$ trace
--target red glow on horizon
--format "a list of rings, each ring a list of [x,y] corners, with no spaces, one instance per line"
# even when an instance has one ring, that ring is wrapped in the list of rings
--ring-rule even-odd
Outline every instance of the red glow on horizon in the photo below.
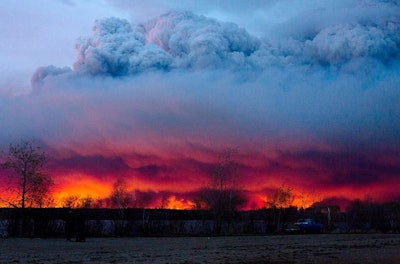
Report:
[[[53,192],[52,195],[55,201],[55,205],[58,207],[62,207],[65,200],[66,199],[73,196],[81,198],[92,197],[90,198],[99,199],[106,198],[111,193],[112,185],[85,175],[70,175],[63,178],[62,183],[56,183],[56,187]]]
[[[398,183],[389,181],[357,188],[348,185],[332,187],[331,186],[321,187],[305,188],[300,185],[292,186],[286,183],[285,185],[292,188],[293,199],[292,206],[299,208],[306,208],[311,206],[315,203],[324,201],[326,199],[336,198],[351,201],[357,199],[363,200],[367,197],[371,197],[376,202],[384,202],[397,198],[389,195],[398,192]],[[148,182],[142,178],[133,177],[126,178],[127,190],[133,194],[137,191],[152,194],[152,199],[144,205],[149,208],[182,209],[195,209],[195,196],[196,190],[198,190],[205,186],[199,182],[197,186],[190,182],[181,181],[176,183],[169,180],[167,183],[160,181],[149,180]],[[108,198],[112,192],[113,186],[115,182],[115,178],[111,176],[100,178],[81,173],[66,174],[65,172],[56,174],[55,178],[55,185],[52,195],[55,207],[63,207],[66,199],[73,196],[85,199],[89,197],[95,200],[103,200]],[[264,184],[256,181],[249,181],[243,187],[247,201],[245,205],[239,209],[246,210],[252,210],[261,209],[269,206],[268,203],[273,197],[273,191],[281,186],[279,179],[270,177],[264,177],[267,179]],[[342,211],[346,209],[346,204],[339,204]],[[8,205],[3,202],[0,206],[7,207]],[[2,192],[2,198],[6,196],[6,192]]]
[[[184,199],[179,199],[175,196],[173,195],[168,198],[167,203],[165,207],[167,209],[178,209],[182,210],[187,209],[193,209],[195,204],[194,203],[193,201],[189,201]]]
[[[102,181],[85,175],[75,175],[74,180],[64,182],[62,186],[59,184],[52,194],[57,207],[62,207],[66,198],[73,196],[81,198],[90,197],[94,199],[105,199],[109,197],[112,191],[113,186],[113,182]],[[307,208],[313,205],[314,203],[323,201],[325,198],[334,197],[342,197],[350,201],[356,199],[364,199],[367,195],[368,191],[364,189],[355,190],[350,187],[344,186],[335,190],[331,190],[327,189],[318,193],[312,193],[300,192],[295,189],[292,190],[293,200],[291,205],[298,208]],[[142,185],[142,189],[137,185],[130,183],[128,191],[134,194],[135,188],[145,193],[150,190],[156,197],[144,207],[149,208],[161,208],[168,209],[189,210],[195,208],[194,197],[183,197],[181,193],[172,190],[168,196],[163,196],[162,191],[155,189],[150,189],[148,185]],[[247,195],[247,201],[245,206],[241,207],[242,210],[255,210],[269,207],[268,203],[272,198],[273,193],[265,193],[258,191],[249,191]],[[376,186],[376,190],[383,191],[387,187],[381,186]],[[190,190],[194,187],[190,185]],[[370,191],[371,197],[373,193]],[[340,203],[339,206],[344,207]],[[346,208],[340,208],[343,210]]]
[[[138,193],[145,200],[138,202],[136,206],[144,206],[148,208],[191,209],[195,208],[195,196],[198,191],[207,186],[211,170],[215,164],[215,154],[197,150],[192,155],[189,150],[176,148],[168,154],[165,148],[161,155],[134,153],[126,156],[102,155],[86,155],[66,153],[60,158],[61,162],[53,167],[50,173],[53,177],[55,184],[52,194],[55,206],[60,207],[64,206],[64,202],[68,197],[91,198],[95,200],[105,200],[110,197],[116,179],[121,178],[125,180],[127,190],[134,196]],[[397,198],[399,184],[394,177],[386,179],[382,176],[383,181],[368,183],[359,183],[353,180],[348,183],[337,184],[334,179],[329,179],[329,175],[334,175],[316,162],[305,162],[301,160],[296,163],[294,158],[264,157],[260,155],[240,156],[243,169],[240,173],[238,180],[238,184],[247,202],[239,209],[246,210],[254,210],[269,207],[268,202],[272,199],[274,191],[283,185],[292,188],[293,200],[291,205],[300,208],[306,208],[316,203],[325,201],[330,202],[341,201],[341,210],[345,210],[345,202],[370,197],[377,202],[385,202]],[[312,168],[315,175],[307,176],[308,171],[303,172],[304,168]],[[99,206],[108,206],[105,204],[99,203]],[[7,206],[4,202],[1,206]]]

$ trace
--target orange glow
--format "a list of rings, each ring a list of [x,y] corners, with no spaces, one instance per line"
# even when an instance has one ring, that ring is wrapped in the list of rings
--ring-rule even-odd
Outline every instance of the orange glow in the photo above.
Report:
[[[171,209],[182,209],[180,210],[187,209],[192,209],[194,208],[194,204],[192,201],[188,201],[184,199],[177,199],[176,196],[170,196],[168,199],[166,208]]]
[[[66,198],[74,196],[81,198],[89,197],[98,199],[105,198],[111,193],[112,187],[112,182],[109,183],[84,175],[77,174],[63,177],[63,182],[58,184],[56,189],[54,190],[53,195],[54,200],[57,207],[62,207],[64,202]]]
[[[202,188],[206,187],[209,181],[210,171],[215,162],[214,153],[206,155],[199,150],[192,155],[187,149],[175,149],[168,155],[167,151],[161,155],[150,155],[138,154],[127,157],[118,157],[103,155],[78,155],[77,159],[68,160],[68,153],[63,154],[61,160],[66,159],[68,162],[55,166],[50,174],[54,177],[55,186],[52,194],[55,206],[60,207],[64,206],[66,198],[75,197],[82,199],[90,197],[95,201],[99,200],[98,206],[108,206],[106,199],[110,197],[116,179],[123,178],[126,184],[126,190],[135,196],[135,191],[144,196],[133,202],[131,206],[144,206],[150,208],[193,209],[197,192]],[[397,178],[393,177],[380,182],[365,184],[354,181],[344,182],[340,184],[329,178],[333,173],[326,171],[316,163],[308,162],[302,168],[301,162],[297,163],[293,160],[277,159],[269,167],[265,165],[269,160],[262,157],[248,155],[242,160],[243,170],[238,180],[241,189],[247,201],[240,209],[251,210],[267,207],[273,196],[274,191],[283,185],[292,188],[293,201],[291,205],[301,208],[306,208],[317,202],[326,200],[335,202],[335,198],[345,204],[354,199],[364,199],[367,195],[377,202],[384,202],[394,198],[400,187]],[[304,167],[312,169],[315,175],[308,177],[307,172],[301,172]],[[6,199],[6,193],[2,190],[0,198]],[[179,159],[178,151],[184,156]],[[0,206],[8,206],[3,201]],[[340,204],[342,210],[347,209]]]
[[[57,183],[57,188],[53,191],[53,196],[56,206],[62,207],[65,199],[72,196],[76,196],[81,198],[90,197],[94,199],[105,199],[111,194],[113,186],[114,180],[110,179],[104,180],[82,174],[75,174],[62,177],[60,182]],[[128,191],[133,192],[137,190],[144,192],[152,191],[158,197],[146,206],[150,208],[182,209],[193,209],[195,206],[194,197],[189,197],[183,198],[172,193],[181,194],[180,190],[190,191],[203,187],[202,185],[196,186],[192,185],[186,186],[184,182],[175,185],[171,183],[166,184],[154,182],[136,181],[133,179],[127,183]],[[375,186],[374,189],[368,188],[361,188],[355,189],[349,186],[338,187],[331,189],[328,188],[322,189],[318,192],[312,191],[308,192],[304,191],[297,191],[302,188],[293,187],[293,199],[292,206],[299,208],[305,208],[310,207],[313,203],[318,202],[330,197],[341,197],[349,200],[362,199],[367,195],[373,196],[382,192],[387,188],[383,183],[382,186]],[[245,206],[240,209],[251,210],[268,207],[268,203],[272,198],[273,190],[277,188],[278,184],[272,184],[272,187],[267,184],[264,185],[248,186],[247,202]],[[171,193],[166,199],[161,197],[162,193],[166,191]],[[262,188],[270,188],[270,193],[264,193]],[[270,184],[274,181],[269,180]],[[2,203],[0,206],[6,206]]]
[[[266,207],[268,207],[268,202],[271,201],[273,194],[268,195],[266,194],[262,194],[258,193],[260,194],[255,194],[250,198],[251,200],[249,204],[250,208],[245,207],[247,208],[245,209],[258,209]],[[306,208],[311,206],[316,201],[309,198],[310,197],[305,197],[305,194],[294,191],[292,192],[293,198],[293,202],[292,200],[291,206],[293,206],[299,208]]]

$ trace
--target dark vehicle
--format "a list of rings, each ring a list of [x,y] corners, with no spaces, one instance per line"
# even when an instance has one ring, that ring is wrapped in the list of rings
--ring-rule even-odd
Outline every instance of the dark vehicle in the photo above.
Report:
[[[313,219],[299,219],[294,225],[298,230],[299,232],[304,233],[319,233],[323,231],[324,227],[324,225],[320,223],[315,222]]]

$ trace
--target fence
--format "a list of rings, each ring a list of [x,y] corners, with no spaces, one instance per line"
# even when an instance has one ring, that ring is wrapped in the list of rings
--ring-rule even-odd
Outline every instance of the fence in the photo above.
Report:
[[[202,210],[179,210],[157,209],[72,209],[67,208],[23,209],[0,208],[0,236],[50,237],[60,237],[65,236],[67,232],[76,232],[79,223],[78,216],[84,218],[85,232],[87,236],[170,236],[188,235],[195,236],[210,235],[215,233],[216,223],[214,215],[212,211]],[[268,230],[264,210],[248,212],[240,212],[228,219],[221,219],[219,234],[225,235],[230,234],[243,234],[248,233],[255,234],[264,233]]]
[[[267,209],[237,212],[229,217],[217,220],[213,212],[206,210],[180,210],[158,209],[72,209],[67,208],[23,209],[0,208],[0,237],[13,236],[36,237],[64,237],[70,233],[80,233],[79,228],[84,230],[85,235],[94,237],[107,236],[196,236],[215,235],[218,229],[218,235],[263,234],[280,232],[285,229],[288,225],[305,216],[313,218],[326,226],[326,231],[333,232],[366,232],[368,229],[359,229],[359,225],[352,225],[355,215],[337,212],[334,216],[330,216],[328,221],[327,212],[306,212],[292,208],[285,209],[280,216],[279,222],[276,218],[277,214],[274,209]],[[391,217],[387,219],[386,214],[382,216],[382,221],[366,222],[362,226],[367,226],[369,230],[388,232],[399,232],[399,219]]]

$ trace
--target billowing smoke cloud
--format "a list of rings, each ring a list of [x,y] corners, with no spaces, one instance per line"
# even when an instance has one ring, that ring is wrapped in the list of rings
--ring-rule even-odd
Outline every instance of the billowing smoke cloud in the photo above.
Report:
[[[147,23],[133,27],[127,20],[112,18],[96,21],[93,30],[93,37],[81,40],[77,45],[78,59],[74,66],[76,72],[83,72],[95,75],[101,74],[115,77],[131,75],[150,70],[192,69],[217,68],[232,66],[242,66],[246,58],[258,49],[259,41],[249,35],[246,31],[231,23],[223,23],[207,18],[198,16],[188,12],[171,12]]]
[[[397,2],[365,1],[353,1],[348,5],[342,4],[339,9],[310,10],[268,29],[263,39],[253,36],[235,24],[222,22],[188,12],[171,12],[145,23],[134,25],[125,20],[112,18],[95,21],[92,36],[80,40],[77,45],[78,57],[73,68],[40,67],[32,77],[33,95],[2,99],[0,122],[8,128],[0,131],[0,137],[4,143],[17,138],[35,137],[48,145],[53,154],[53,170],[63,177],[79,177],[90,174],[102,180],[125,176],[136,189],[170,192],[194,192],[205,184],[219,151],[226,146],[238,147],[241,178],[249,192],[258,193],[285,183],[301,190],[318,190],[326,196],[336,196],[341,193],[348,198],[361,197],[366,194],[384,199],[397,195],[399,186],[400,104],[400,9]]]
[[[132,26],[127,20],[115,18],[103,19],[95,22],[92,37],[81,39],[77,46],[78,58],[74,66],[75,72],[116,77],[121,76],[129,76],[152,70],[170,71],[175,69],[180,70],[217,69],[266,69],[273,66],[285,67],[299,64],[341,67],[356,63],[358,67],[364,63],[380,63],[385,64],[398,61],[400,40],[400,30],[399,7],[391,4],[377,5],[355,8],[359,13],[340,10],[339,16],[344,22],[333,18],[331,13],[322,11],[316,15],[307,12],[302,16],[311,16],[310,20],[321,23],[311,24],[300,23],[303,28],[294,27],[296,31],[285,29],[283,34],[284,38],[276,42],[276,36],[266,36],[265,40],[257,39],[235,24],[221,22],[188,12],[170,12],[146,23]],[[57,74],[66,70],[50,67],[47,71],[42,68],[33,78],[34,83],[50,75]],[[329,22],[321,22],[321,13],[326,13]],[[290,22],[298,23],[297,18]],[[325,23],[325,27],[320,26]]]

